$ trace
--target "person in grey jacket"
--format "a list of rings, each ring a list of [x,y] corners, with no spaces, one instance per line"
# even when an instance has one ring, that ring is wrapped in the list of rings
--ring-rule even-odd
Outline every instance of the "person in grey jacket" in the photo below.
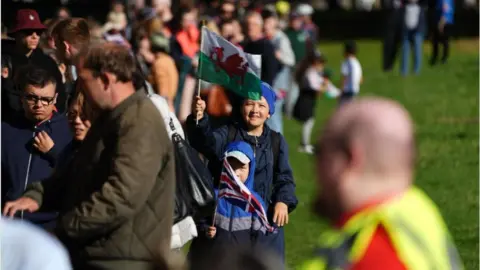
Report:
[[[284,103],[284,99],[291,83],[290,71],[295,63],[295,57],[289,38],[284,32],[280,30],[278,16],[274,11],[265,10],[261,13],[264,19],[264,28],[267,39],[270,40],[275,50],[275,55],[281,66],[275,77],[272,85],[276,92],[277,98],[275,105],[277,111],[281,112]],[[269,127],[278,132],[283,134],[283,126],[282,113],[278,113],[268,119],[267,123]]]

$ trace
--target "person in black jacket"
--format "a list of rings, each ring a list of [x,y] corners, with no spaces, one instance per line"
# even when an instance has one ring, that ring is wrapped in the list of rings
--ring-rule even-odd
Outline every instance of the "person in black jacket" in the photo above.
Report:
[[[21,197],[28,184],[44,180],[48,178],[60,160],[60,155],[73,139],[66,116],[55,112],[54,107],[58,96],[55,92],[56,80],[48,71],[28,64],[20,70],[16,82],[21,92],[21,101],[24,112],[12,117],[15,121],[8,122],[2,121],[1,128],[1,145],[2,187],[1,191],[2,209],[5,202],[15,200]],[[46,210],[35,213],[21,212],[20,217],[47,228],[54,228],[57,213]]]
[[[262,55],[261,72],[261,80],[271,85],[275,77],[280,70],[281,66],[275,55],[275,50],[272,44],[269,40],[264,37],[263,28],[263,20],[261,15],[257,12],[253,12],[246,15],[247,35],[247,39],[242,46],[246,53]]]
[[[37,12],[35,10],[27,9],[22,9],[17,11],[15,25],[11,30],[9,34],[15,37],[15,42],[14,46],[6,47],[2,54],[10,57],[12,72],[12,79],[16,77],[20,68],[28,64],[32,64],[48,71],[51,75],[55,77],[56,83],[56,93],[58,94],[57,101],[55,108],[57,112],[62,114],[65,113],[66,107],[66,95],[63,82],[62,84],[62,76],[55,61],[48,56],[44,54],[40,48],[38,48],[41,34],[47,28],[41,22]],[[18,112],[18,108],[13,106],[7,115],[2,116],[3,120],[8,120],[8,117]],[[19,100],[19,96],[18,91],[14,91],[8,95],[14,95],[13,99]]]

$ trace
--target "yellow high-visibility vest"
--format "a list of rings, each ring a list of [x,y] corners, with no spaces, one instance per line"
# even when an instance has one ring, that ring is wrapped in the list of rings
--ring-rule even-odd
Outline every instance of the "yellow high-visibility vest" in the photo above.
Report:
[[[438,209],[428,196],[416,187],[412,187],[404,194],[398,198],[393,199],[385,203],[358,213],[351,218],[342,229],[331,229],[321,234],[319,241],[319,247],[316,251],[313,259],[306,262],[300,269],[304,270],[341,269],[347,269],[363,258],[375,232],[380,225],[384,227],[400,260],[407,269],[422,270],[432,270],[463,269],[463,265],[459,257],[449,232]],[[378,258],[380,263],[383,258]]]

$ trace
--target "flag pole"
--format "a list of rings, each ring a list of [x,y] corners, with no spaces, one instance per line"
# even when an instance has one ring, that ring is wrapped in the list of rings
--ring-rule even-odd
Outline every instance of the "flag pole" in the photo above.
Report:
[[[200,58],[201,57],[201,53],[198,61],[197,72],[198,79],[197,86],[197,97],[200,97],[201,85],[201,81],[200,77],[201,71],[201,62],[202,62]],[[202,20],[202,25],[200,37],[200,51],[202,50],[203,46],[203,27],[205,27],[206,23],[205,24],[205,19]],[[196,124],[198,127],[198,116],[197,114],[196,120]]]
[[[217,197],[215,201],[215,206],[212,222],[212,226],[215,226],[216,214],[217,214],[218,202],[218,194]],[[219,190],[221,181],[221,177],[220,175],[219,184],[218,182],[217,190]],[[222,160],[222,168],[221,173],[223,173],[223,165],[225,161],[226,160]]]

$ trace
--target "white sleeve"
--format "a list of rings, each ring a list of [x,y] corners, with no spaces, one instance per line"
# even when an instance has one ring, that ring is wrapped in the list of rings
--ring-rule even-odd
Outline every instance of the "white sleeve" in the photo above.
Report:
[[[282,60],[283,64],[287,66],[294,66],[295,62],[295,56],[290,42],[287,36],[285,35],[283,35],[280,44],[280,49],[283,55]]]
[[[349,75],[349,71],[348,62],[346,61],[345,60],[342,64],[341,69],[341,73],[343,76],[347,76]]]
[[[317,91],[320,91],[321,87],[322,87],[323,79],[317,71],[313,70],[308,70],[306,76],[310,88],[311,88]]]

